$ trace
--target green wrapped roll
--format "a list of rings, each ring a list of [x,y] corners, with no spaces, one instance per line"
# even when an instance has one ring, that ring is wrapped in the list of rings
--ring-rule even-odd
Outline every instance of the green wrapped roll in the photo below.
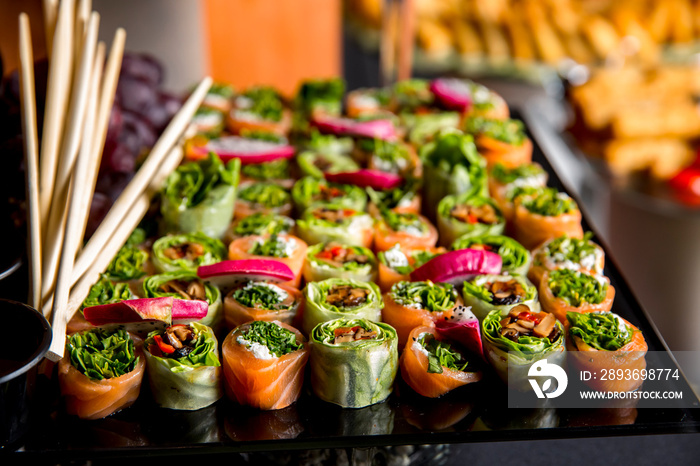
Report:
[[[309,245],[320,243],[335,242],[366,247],[371,247],[374,233],[374,222],[371,216],[361,211],[336,204],[329,204],[322,206],[312,206],[305,211],[301,219],[297,220],[297,229],[299,236]]]
[[[154,266],[159,273],[183,270],[195,272],[200,265],[208,265],[219,262],[225,259],[228,251],[222,241],[209,237],[201,232],[187,234],[167,235],[154,241],[152,249],[153,255],[152,261]]]
[[[317,325],[310,334],[311,350],[310,357],[311,383],[314,394],[325,401],[349,408],[360,408],[384,401],[391,393],[398,366],[397,333],[389,324],[372,322],[366,319],[356,319],[340,318]]]
[[[256,213],[271,213],[283,215],[291,215],[293,206],[290,193],[280,185],[273,182],[259,182],[246,183],[245,187],[242,183],[236,204],[236,218],[243,218]]]
[[[518,390],[532,390],[528,380],[528,372],[531,365],[538,361],[546,359],[548,363],[553,363],[561,366],[565,363],[566,352],[563,326],[553,315],[545,312],[535,313],[522,313],[523,306],[517,309],[504,318],[500,310],[492,310],[482,322],[482,337],[486,359],[493,367],[502,380],[507,383],[509,387]],[[524,319],[535,324],[533,329],[521,328],[525,332],[507,327],[518,323],[520,319]],[[538,331],[539,326],[545,327]]]
[[[356,160],[366,163],[367,167],[371,169],[389,173],[397,174],[403,177],[415,177],[420,170],[420,160],[412,147],[404,143],[398,142],[386,141],[378,139],[361,139],[356,144],[354,153]]]
[[[82,303],[81,308],[115,303],[130,299],[134,299],[135,295],[131,291],[127,283],[115,283],[110,280],[107,275],[102,274],[100,278],[90,289],[88,295]]]
[[[479,195],[472,195],[468,194],[458,195],[448,195],[440,201],[437,211],[438,212],[437,225],[439,232],[441,245],[448,247],[454,243],[457,238],[472,237],[488,235],[499,235],[503,233],[505,226],[505,220],[502,213],[492,198]]]
[[[367,248],[336,243],[319,244],[309,247],[303,269],[303,274],[306,282],[321,281],[330,278],[342,278],[373,283],[377,275],[377,261],[372,251]]]
[[[540,306],[537,289],[528,279],[522,276],[498,275],[480,275],[470,280],[464,282],[462,292],[465,306],[471,306],[472,311],[481,323],[492,310],[499,310],[503,316],[507,316],[511,309],[521,304],[527,305],[532,312],[540,312]]]
[[[243,165],[241,171],[242,176],[251,179],[258,181],[269,181],[274,180],[278,182],[284,183],[291,178],[290,171],[290,164],[288,159],[282,159],[284,158],[266,162]]]
[[[179,410],[197,410],[211,405],[223,396],[221,380],[222,369],[219,357],[218,342],[212,329],[197,322],[186,325],[174,325],[165,330],[150,332],[144,344],[147,372],[153,398],[160,407]]]
[[[352,137],[341,137],[331,134],[321,134],[317,128],[311,128],[307,134],[308,136],[296,141],[296,145],[300,147],[305,151],[309,151],[313,153],[327,154],[346,155],[350,154],[353,149],[354,143]],[[320,177],[323,177],[322,172]]]
[[[325,180],[307,176],[297,181],[292,188],[292,197],[297,213],[303,213],[309,207],[314,206],[332,204],[345,206],[362,212],[365,209],[367,201],[367,197],[364,190],[358,186],[332,183],[330,183]]]
[[[403,185],[393,189],[385,190],[376,190],[371,187],[366,188],[369,199],[372,204],[369,211],[374,215],[378,215],[384,210],[388,210],[401,209],[407,211],[420,212],[421,208],[420,193],[419,195],[420,185],[420,180],[413,178],[406,180]],[[371,211],[373,206],[374,212]]]
[[[523,246],[511,237],[500,235],[486,235],[473,237],[471,233],[459,238],[452,244],[452,250],[467,249],[481,249],[496,253],[502,257],[502,273],[508,273],[512,275],[526,275],[530,267],[532,257],[529,251]]]
[[[402,123],[408,130],[408,141],[419,147],[427,143],[433,139],[437,133],[446,128],[458,128],[460,123],[461,117],[459,113],[455,112],[444,112],[440,113],[418,114],[405,114],[401,116]]]
[[[356,318],[361,319],[366,319],[377,322],[381,321],[381,310],[383,306],[383,300],[378,286],[372,282],[361,282],[349,279],[339,278],[332,278],[317,282],[309,282],[304,289],[305,307],[303,312],[302,327],[303,332],[308,335],[317,324],[342,317],[348,319]]]
[[[224,165],[217,155],[210,153],[206,159],[181,165],[167,178],[161,200],[161,213],[163,217],[163,227],[167,232],[177,231],[185,233],[201,232],[213,238],[220,238],[225,232],[233,217],[240,171],[240,159],[233,159]]]
[[[146,241],[146,232],[141,228],[136,228],[131,234],[124,245],[120,249],[110,263],[105,273],[111,280],[120,281],[136,280],[147,274],[146,268],[149,258],[149,252],[140,245]]]
[[[198,322],[213,328],[218,331],[223,322],[222,299],[220,290],[216,287],[199,279],[195,272],[185,271],[175,271],[151,276],[144,280],[143,289],[145,297],[149,298],[170,296],[180,299],[193,299],[206,301],[208,305],[208,314]]]
[[[310,176],[319,179],[324,178],[324,173],[335,173],[347,171],[356,171],[361,167],[349,156],[344,153],[337,153],[330,151],[319,152],[315,151],[304,151],[298,155],[296,159],[301,172],[305,176]]]

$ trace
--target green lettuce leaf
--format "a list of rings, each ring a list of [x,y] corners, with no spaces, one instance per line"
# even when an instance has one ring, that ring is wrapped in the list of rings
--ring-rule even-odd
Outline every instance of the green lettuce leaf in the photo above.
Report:
[[[134,342],[126,331],[122,329],[112,331],[97,328],[74,334],[68,337],[67,348],[71,363],[74,367],[89,378],[95,380],[114,378],[127,374],[135,369],[139,358],[135,355]]]

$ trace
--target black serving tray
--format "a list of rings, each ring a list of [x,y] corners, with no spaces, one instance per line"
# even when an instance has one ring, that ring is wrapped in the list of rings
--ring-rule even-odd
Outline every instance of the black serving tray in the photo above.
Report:
[[[309,391],[308,382],[299,401],[284,410],[265,412],[241,407],[225,398],[208,408],[193,412],[168,410],[155,407],[145,383],[140,398],[132,407],[105,419],[94,421],[83,421],[67,415],[62,406],[55,377],[41,377],[42,403],[30,433],[18,450],[8,453],[15,460],[43,459],[53,462],[202,454],[217,455],[238,452],[286,452],[297,450],[527,440],[700,432],[700,404],[696,397],[674,408],[658,409],[629,407],[625,409],[559,409],[544,407],[537,409],[507,409],[507,387],[493,373],[487,372],[485,380],[456,390],[439,399],[426,399],[416,394],[397,376],[394,392],[386,402],[361,409],[343,409],[315,398]],[[613,310],[641,329],[651,352],[665,352],[674,361],[662,339],[622,277],[615,263],[614,253],[606,249],[605,271],[616,291]],[[533,160],[541,164],[549,174],[548,185],[567,191],[533,137]],[[684,379],[673,388],[693,393]],[[584,212],[584,230],[591,229]]]

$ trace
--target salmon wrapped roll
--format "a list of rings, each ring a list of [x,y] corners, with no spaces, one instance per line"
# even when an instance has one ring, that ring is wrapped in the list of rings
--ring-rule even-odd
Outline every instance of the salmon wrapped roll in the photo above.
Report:
[[[626,320],[611,312],[595,312],[584,314],[569,311],[566,316],[569,324],[567,346],[570,361],[578,370],[601,374],[603,370],[617,370],[621,369],[632,373],[641,371],[647,367],[645,357],[648,347],[640,330]],[[616,378],[605,380],[601,376],[584,381],[590,387],[599,391],[625,392],[635,390],[643,383],[643,378]]]
[[[515,211],[514,202],[514,195],[518,193],[518,188],[542,188],[546,186],[548,175],[546,171],[537,163],[531,163],[520,165],[516,167],[508,167],[500,163],[497,163],[489,168],[488,180],[489,193],[503,213],[507,223],[506,227],[509,232],[511,229]]]
[[[533,261],[528,273],[528,278],[538,287],[544,272],[564,268],[583,271],[590,274],[597,275],[602,274],[604,269],[605,255],[601,247],[591,241],[592,233],[587,231],[582,238],[571,238],[565,235],[547,241],[533,251]]]
[[[372,217],[362,211],[335,204],[329,204],[322,206],[313,206],[306,210],[301,219],[297,220],[297,230],[300,237],[310,245],[334,241],[346,244],[371,248],[374,234],[374,223]]]
[[[324,244],[320,243],[309,247],[304,265],[303,274],[306,282],[320,281],[330,278],[343,278],[369,282],[374,282],[377,275],[377,261],[375,255],[367,248],[331,242]]]
[[[531,254],[525,247],[510,237],[501,235],[487,235],[474,237],[468,236],[458,238],[452,245],[452,250],[467,249],[479,249],[496,253],[502,258],[502,266],[501,273],[507,273],[513,275],[524,275],[528,272],[531,262]]]
[[[308,344],[302,334],[294,328],[281,322],[253,321],[240,326],[229,333],[222,345],[223,367],[226,395],[240,404],[264,410],[282,409],[294,403],[300,396],[304,378],[304,371],[309,355]]]
[[[332,278],[317,282],[309,282],[304,289],[304,309],[302,317],[302,330],[305,334],[309,334],[317,324],[338,318],[362,318],[374,321],[380,321],[383,304],[381,293],[377,285],[371,282],[362,282],[349,279]]]
[[[255,235],[251,235],[234,240],[229,246],[229,254],[228,258],[232,260],[245,259],[266,259],[275,260],[283,263],[289,267],[294,274],[295,278],[289,285],[298,288],[301,282],[302,272],[308,246],[305,242],[295,236],[282,234],[274,234],[269,236]]]
[[[435,283],[428,281],[416,282],[402,281],[393,285],[388,293],[383,294],[384,306],[382,310],[382,320],[395,328],[399,339],[399,349],[403,349],[409,334],[415,327],[424,326],[434,326],[435,320],[448,319],[453,315],[455,309],[463,305],[462,300],[453,285],[446,283]]]
[[[219,358],[218,342],[211,328],[194,322],[188,325],[181,324],[171,326],[162,331],[151,332],[144,343],[146,364],[151,392],[156,403],[161,407],[179,410],[197,410],[211,405],[223,396],[221,385],[221,364]]]
[[[274,88],[262,86],[258,86],[249,89],[233,99],[233,107],[228,114],[226,123],[229,130],[234,134],[240,134],[246,131],[259,131],[273,133],[279,135],[286,135],[292,127],[292,115],[290,110],[285,107],[282,97]]]
[[[257,213],[291,216],[293,209],[293,204],[291,194],[285,189],[279,185],[271,182],[253,182],[246,185],[242,185],[236,202],[235,213],[235,219],[241,219]]]
[[[224,299],[224,318],[228,329],[233,329],[247,322],[260,320],[267,321],[279,321],[291,325],[293,320],[296,315],[302,300],[302,295],[299,290],[288,285],[272,283],[264,281],[248,281],[231,290]]]
[[[142,381],[145,371],[145,360],[136,349],[134,339],[123,329],[112,331],[96,328],[68,336],[67,345],[67,355],[58,363],[58,378],[61,392],[65,399],[67,412],[72,415],[76,415],[82,419],[101,419],[132,405],[139,396]]]
[[[491,198],[467,193],[462,195],[448,195],[440,201],[437,210],[437,224],[440,235],[440,244],[445,247],[451,246],[458,238],[473,237],[487,235],[499,235],[503,233],[505,226],[505,219],[497,205]]]
[[[469,307],[481,323],[492,310],[499,310],[505,317],[512,308],[521,304],[526,304],[532,312],[540,312],[540,304],[538,300],[538,292],[536,287],[524,277],[520,276],[500,275],[480,275],[463,283],[462,295],[465,305]]]
[[[410,273],[434,257],[445,252],[445,248],[438,248],[418,249],[405,251],[401,249],[400,245],[397,244],[389,249],[378,253],[378,283],[382,292],[388,292],[394,284],[403,281],[410,281]]]
[[[474,136],[478,152],[486,159],[487,167],[491,168],[498,163],[510,168],[514,168],[531,162],[533,146],[531,140],[525,135],[523,123],[519,120],[508,119],[504,120],[488,119],[481,117],[472,117],[467,120],[465,127],[466,132]]]
[[[416,213],[391,211],[385,210],[382,214],[381,220],[377,222],[374,242],[376,251],[385,251],[393,247],[398,244],[400,248],[405,250],[420,249],[428,249],[436,246],[438,238],[438,232],[428,219]]]
[[[559,269],[545,272],[539,286],[540,301],[543,310],[553,314],[567,328],[569,323],[566,317],[568,312],[586,313],[593,312],[609,312],[613,305],[615,290],[607,277],[600,275],[595,275],[569,269]]]
[[[406,343],[406,348],[402,353],[400,359],[400,368],[402,377],[411,388],[421,395],[426,397],[435,398],[441,396],[458,387],[481,380],[482,374],[474,360],[470,360],[465,353],[440,337],[434,327],[420,326],[411,330]]]
[[[389,324],[375,322],[365,319],[339,318],[318,324],[311,333],[310,379],[313,392],[322,400],[348,408],[360,408],[384,401],[391,394],[398,367],[397,334]]]
[[[565,234],[573,238],[583,238],[583,232],[581,221],[581,213],[575,201],[565,193],[559,192],[554,188],[544,188],[518,194],[515,199],[515,208],[513,224],[514,238],[526,247],[531,250],[537,247],[547,240],[555,238]]]
[[[511,309],[508,315],[504,317],[499,309],[491,311],[482,322],[482,334],[486,359],[492,366],[503,381],[507,383],[509,387],[518,390],[532,390],[528,379],[529,368],[538,361],[544,360],[561,366],[565,362],[566,355],[564,329],[561,323],[551,314],[544,312],[532,312],[527,305],[521,304]]]

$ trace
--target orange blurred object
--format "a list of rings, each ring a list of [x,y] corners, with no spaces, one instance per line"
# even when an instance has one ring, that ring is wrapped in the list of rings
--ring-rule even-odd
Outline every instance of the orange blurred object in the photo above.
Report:
[[[341,0],[203,0],[206,35],[209,47],[209,72],[215,80],[230,83],[239,89],[262,84],[274,86],[289,97],[295,92],[299,82],[304,79],[334,77],[341,74]]]

